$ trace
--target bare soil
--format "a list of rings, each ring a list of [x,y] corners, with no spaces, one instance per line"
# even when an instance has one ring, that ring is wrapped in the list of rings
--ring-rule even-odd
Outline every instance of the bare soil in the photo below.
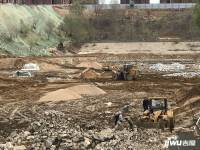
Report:
[[[98,132],[108,128],[114,129],[113,114],[128,105],[131,106],[130,111],[124,115],[132,118],[135,123],[142,112],[142,101],[144,97],[160,96],[168,98],[170,102],[175,103],[174,109],[176,117],[176,123],[175,130],[172,134],[167,130],[164,132],[158,132],[157,129],[150,129],[141,127],[137,124],[138,131],[142,137],[143,132],[149,137],[154,137],[158,139],[153,142],[149,149],[159,149],[157,146],[163,145],[161,141],[166,139],[170,136],[180,133],[180,128],[185,130],[191,130],[193,116],[199,117],[200,109],[199,111],[200,103],[200,77],[191,78],[175,77],[165,77],[163,72],[156,72],[148,69],[149,65],[157,63],[167,63],[178,62],[189,66],[194,65],[200,65],[196,58],[196,51],[187,50],[187,43],[180,43],[185,49],[182,53],[169,51],[167,47],[168,43],[161,47],[166,48],[162,54],[160,50],[153,49],[146,51],[138,52],[134,46],[136,44],[124,45],[127,49],[120,48],[119,44],[99,44],[92,49],[83,47],[78,55],[58,57],[39,57],[11,58],[9,57],[0,59],[0,113],[0,144],[8,142],[14,132],[21,133],[24,131],[28,131],[33,122],[37,121],[42,117],[46,119],[43,115],[45,111],[54,111],[65,114],[60,120],[69,122],[67,128],[76,129],[76,125],[80,127],[81,132],[89,132],[90,130]],[[140,70],[140,75],[135,81],[115,81],[106,78],[89,80],[83,80],[80,78],[73,79],[69,77],[81,72],[87,68],[77,67],[77,64],[89,59],[105,66],[109,64],[115,64],[134,63]],[[13,63],[19,59],[23,59],[24,62],[35,63],[39,63],[41,69],[34,78],[21,78],[11,77],[12,73],[18,68]],[[81,94],[75,99],[69,99],[66,101],[57,101],[57,103],[48,103],[48,99],[53,100],[66,98],[73,93],[64,89],[71,90],[76,94]],[[149,143],[141,140],[138,141],[136,149],[143,149],[147,148]],[[23,139],[25,147],[32,148],[34,144]],[[38,103],[46,93],[53,93],[53,95],[48,95],[42,103]],[[98,149],[98,146],[106,148],[106,145],[98,144],[90,149]],[[95,88],[89,87],[83,87],[84,84],[89,85],[93,84]],[[69,69],[76,69],[76,72],[65,72]],[[52,132],[57,132],[57,127],[52,127]],[[98,95],[98,91],[105,92],[103,95]],[[118,47],[123,54],[117,52],[116,47]],[[198,68],[189,68],[195,71],[199,71]],[[126,140],[120,144],[128,145]],[[104,49],[106,45],[110,45],[108,49]],[[128,51],[128,48],[133,47],[133,50]],[[126,131],[130,134],[134,133],[131,131]],[[122,128],[128,128],[127,124]],[[45,142],[39,141],[40,144]],[[109,53],[115,53],[117,54],[107,54]],[[45,63],[49,66],[43,65]],[[34,134],[41,134],[38,132]],[[43,139],[47,140],[49,137]],[[23,142],[18,144],[20,146]],[[130,52],[132,54],[126,54]],[[80,55],[82,53],[85,55]]]

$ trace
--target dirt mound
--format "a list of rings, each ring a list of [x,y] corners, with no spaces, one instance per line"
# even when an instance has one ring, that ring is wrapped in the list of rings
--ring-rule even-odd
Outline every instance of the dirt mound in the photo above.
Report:
[[[174,112],[176,115],[176,122],[182,126],[190,126],[194,123],[190,120],[197,114],[199,114],[200,98],[200,87],[198,86],[194,86],[196,87],[189,88],[185,88],[178,91],[177,100],[178,107],[174,110]]]
[[[100,75],[100,73],[98,73],[94,70],[89,69],[85,69],[81,74],[81,78],[84,79],[97,79]]]
[[[200,95],[200,87],[199,85],[191,88],[184,88],[180,90],[176,93],[177,101],[177,102],[179,105],[183,105],[187,100]]]
[[[98,69],[102,69],[102,65],[96,62],[82,62],[75,67],[78,67],[89,68]]]
[[[39,64],[41,71],[47,72],[50,71],[58,71],[62,69],[62,67],[57,65],[51,64],[49,63],[43,62]]]
[[[78,99],[82,98],[82,96],[92,96],[104,94],[106,93],[101,89],[93,85],[86,84],[84,85],[80,85],[74,86],[64,89],[62,89],[47,93],[46,95],[40,98],[39,102],[50,102],[48,101],[55,102],[64,101]]]
[[[43,102],[52,101],[52,102],[65,101],[69,100],[78,99],[82,98],[82,96],[77,93],[74,92],[68,89],[62,89],[58,90],[48,93],[44,96],[41,98],[40,98],[39,102]]]
[[[194,97],[188,100],[184,103],[184,106],[196,103],[196,102],[200,102],[200,96],[195,96],[197,97]]]
[[[68,88],[70,90],[81,95],[93,96],[97,95],[106,94],[104,93],[106,92],[101,89],[93,85],[85,84],[87,85],[81,85],[75,86]]]

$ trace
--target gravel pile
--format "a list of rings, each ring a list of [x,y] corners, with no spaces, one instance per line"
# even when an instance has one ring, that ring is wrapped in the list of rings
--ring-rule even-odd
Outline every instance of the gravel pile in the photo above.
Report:
[[[200,77],[200,72],[183,72],[181,73],[176,73],[164,75],[162,76],[171,77],[182,77],[187,78]]]
[[[168,71],[175,71],[176,72],[181,71],[185,69],[185,65],[178,63],[167,64],[157,63],[158,64],[153,64],[152,67],[151,65],[149,69],[157,71],[167,72]]]

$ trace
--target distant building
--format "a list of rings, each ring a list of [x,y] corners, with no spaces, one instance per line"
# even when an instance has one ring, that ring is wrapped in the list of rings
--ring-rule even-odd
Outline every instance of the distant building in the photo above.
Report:
[[[150,0],[150,4],[159,4],[160,2],[160,0]]]
[[[137,4],[146,4],[150,3],[150,0],[134,0],[134,3]]]
[[[0,3],[5,3],[22,4],[32,5],[43,4],[70,4],[74,1],[72,0],[0,0]],[[170,3],[194,3],[197,1],[195,0],[133,0],[135,4],[149,4]],[[131,0],[80,0],[80,3],[85,4],[129,4]]]
[[[120,0],[98,0],[98,4],[120,4]]]
[[[6,3],[21,4],[25,4],[29,5],[34,4],[65,4],[70,2],[70,0],[0,0],[0,3]]]
[[[167,3],[194,3],[197,1],[195,0],[134,0],[134,3],[137,4],[152,4]],[[120,3],[123,4],[129,4],[131,0],[120,0]]]
[[[160,3],[195,3],[197,1],[195,0],[160,0]]]

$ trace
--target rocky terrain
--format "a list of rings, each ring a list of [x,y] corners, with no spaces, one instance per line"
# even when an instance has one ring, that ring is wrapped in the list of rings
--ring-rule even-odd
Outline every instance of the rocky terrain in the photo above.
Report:
[[[191,133],[197,142],[196,147],[186,147],[189,148],[198,149],[199,140],[194,128],[195,119],[199,118],[200,97],[199,92],[200,80],[198,74],[200,70],[199,58],[197,54],[166,55],[154,54],[97,54],[80,54],[58,57],[19,57],[1,56],[0,62],[0,149],[11,150],[24,150],[29,149],[38,150],[53,149],[51,150],[77,149],[120,150],[133,149],[137,150],[142,149],[167,149],[166,140],[181,133]],[[143,112],[142,102],[145,97],[152,97],[157,96],[167,97],[170,103],[173,104],[172,109],[174,110],[176,122],[174,131],[171,133],[168,128],[162,131],[156,127],[148,127],[138,121],[140,116]],[[111,78],[109,73],[102,71],[104,66],[117,66],[126,63],[132,63],[140,72],[138,78],[132,81],[115,81]],[[19,77],[14,74],[19,69],[24,69],[23,65],[28,63],[38,64],[37,71],[30,77]],[[123,121],[119,126],[114,126],[114,114],[119,111],[123,111]],[[132,123],[132,127],[126,119],[131,117]],[[90,79],[84,78],[90,75]]]

